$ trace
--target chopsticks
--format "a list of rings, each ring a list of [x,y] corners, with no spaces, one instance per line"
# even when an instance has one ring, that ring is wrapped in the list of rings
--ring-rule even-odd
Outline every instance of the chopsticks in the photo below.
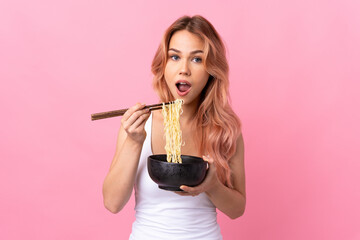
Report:
[[[127,109],[123,109],[111,111],[97,113],[91,114],[91,119],[92,121],[97,120],[114,117],[118,116],[122,116],[129,108],[125,108]],[[149,108],[149,111],[162,109],[163,102],[159,104],[147,105],[143,108]],[[172,103],[174,102],[168,102],[164,104],[167,105]]]

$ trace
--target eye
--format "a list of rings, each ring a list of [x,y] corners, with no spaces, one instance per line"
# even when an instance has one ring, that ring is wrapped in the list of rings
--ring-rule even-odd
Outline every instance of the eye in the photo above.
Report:
[[[194,56],[193,61],[197,63],[201,63],[202,62],[202,58],[198,57],[195,57]]]
[[[170,55],[170,57],[172,60],[177,61],[179,58],[179,56],[177,55]]]

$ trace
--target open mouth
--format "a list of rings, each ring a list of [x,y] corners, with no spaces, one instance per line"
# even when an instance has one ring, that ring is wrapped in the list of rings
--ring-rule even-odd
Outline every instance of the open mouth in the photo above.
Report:
[[[179,95],[186,95],[189,91],[191,87],[191,84],[189,82],[182,80],[181,80],[177,82],[176,85]]]

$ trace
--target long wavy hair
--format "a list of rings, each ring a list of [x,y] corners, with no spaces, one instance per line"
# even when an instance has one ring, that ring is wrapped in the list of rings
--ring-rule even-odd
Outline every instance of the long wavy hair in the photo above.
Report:
[[[197,136],[201,153],[213,157],[217,172],[218,177],[223,184],[231,188],[233,187],[231,174],[231,170],[229,166],[229,160],[234,154],[236,150],[236,142],[241,130],[240,120],[234,112],[230,105],[229,88],[229,68],[226,56],[225,47],[221,38],[211,23],[202,16],[196,15],[192,17],[184,16],[178,19],[166,30],[152,62],[151,69],[154,75],[153,82],[153,86],[162,101],[170,101],[174,99],[165,81],[164,73],[168,58],[168,51],[170,39],[176,31],[182,30],[186,30],[200,37],[204,42],[204,65],[206,70],[210,75],[207,84],[202,91],[199,106],[195,119],[197,126],[202,126],[202,130]]]

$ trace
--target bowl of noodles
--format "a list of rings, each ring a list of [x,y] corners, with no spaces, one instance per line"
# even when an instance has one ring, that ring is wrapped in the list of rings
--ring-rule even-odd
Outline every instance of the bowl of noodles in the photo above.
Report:
[[[182,140],[182,133],[180,127],[180,116],[182,113],[182,106],[185,102],[180,99],[176,99],[176,100],[167,105],[163,104],[162,109],[162,113],[164,120],[164,133],[166,140],[165,150],[167,154],[162,154],[152,155],[148,157],[147,162],[148,173],[153,181],[159,185],[157,186],[161,189],[173,191],[182,191],[179,186],[184,185],[193,187],[200,184],[204,180],[208,166],[208,163],[201,158],[187,155],[181,155],[181,148],[184,143]]]
[[[181,155],[181,163],[167,162],[167,154],[160,154],[156,155],[152,155],[148,157],[147,162],[148,173],[153,181],[158,184],[158,188],[171,191],[182,191],[180,188],[181,185],[186,185],[191,187],[199,185],[204,179],[206,175],[207,167],[208,163],[201,158],[193,156]]]

